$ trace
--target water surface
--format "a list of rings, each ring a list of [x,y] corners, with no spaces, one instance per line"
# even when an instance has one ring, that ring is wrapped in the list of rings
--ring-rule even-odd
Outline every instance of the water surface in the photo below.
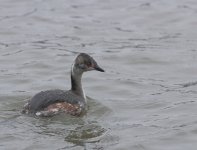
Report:
[[[148,150],[183,150],[187,149],[195,150],[197,146],[197,60],[197,32],[196,28],[197,2],[193,0],[186,1],[182,0],[120,0],[57,0],[33,0],[29,1],[19,0],[1,0],[0,13],[0,111],[0,149],[13,150],[63,150],[100,149],[115,150],[123,149]],[[83,85],[88,97],[89,110],[84,117],[78,118],[62,115],[51,118],[35,118],[23,115],[19,112],[26,101],[39,91],[50,89],[70,89],[70,67],[78,52],[85,52],[93,56],[106,71],[105,73],[95,72],[87,72],[83,78]]]

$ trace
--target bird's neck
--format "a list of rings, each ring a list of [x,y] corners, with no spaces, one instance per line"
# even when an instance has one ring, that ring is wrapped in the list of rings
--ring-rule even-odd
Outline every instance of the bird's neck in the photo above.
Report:
[[[81,81],[83,72],[80,72],[74,68],[74,66],[73,64],[71,71],[71,90],[76,94],[82,97],[84,98],[82,99],[86,99],[82,86],[82,82]]]

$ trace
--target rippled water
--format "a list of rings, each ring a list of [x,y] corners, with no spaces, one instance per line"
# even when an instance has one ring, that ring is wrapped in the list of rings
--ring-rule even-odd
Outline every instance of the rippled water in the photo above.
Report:
[[[71,150],[108,149],[163,150],[195,150],[197,146],[197,50],[197,32],[196,28],[197,2],[193,0],[97,0],[7,0],[1,0],[0,11],[0,109],[0,149],[12,150],[50,150],[60,150],[67,149]],[[62,115],[50,118],[35,118],[22,115],[20,111],[26,101],[38,91],[50,89],[70,89],[70,67],[75,57],[78,52],[86,52],[93,56],[106,71],[105,73],[89,72],[84,75],[83,82],[86,93],[88,97],[89,109],[84,117],[78,118]]]

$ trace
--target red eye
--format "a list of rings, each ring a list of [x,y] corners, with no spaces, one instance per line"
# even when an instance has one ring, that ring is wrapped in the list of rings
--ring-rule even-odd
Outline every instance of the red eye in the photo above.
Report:
[[[89,61],[87,64],[87,67],[92,67],[92,65]]]

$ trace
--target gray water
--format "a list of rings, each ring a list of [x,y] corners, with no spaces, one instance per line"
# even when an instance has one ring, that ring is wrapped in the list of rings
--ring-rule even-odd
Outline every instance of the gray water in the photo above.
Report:
[[[197,28],[197,0],[192,0],[0,0],[0,149],[5,150],[62,150],[66,149],[73,150],[118,150],[122,149],[129,150],[196,150],[197,144]],[[49,118],[36,118],[23,115],[19,112],[27,100],[39,91],[51,89],[70,89],[70,69],[72,63],[78,52],[86,52],[95,58],[100,66],[107,71],[103,73],[94,71],[84,74],[83,84],[88,100],[89,109],[86,115],[80,118],[67,115],[62,115]]]

